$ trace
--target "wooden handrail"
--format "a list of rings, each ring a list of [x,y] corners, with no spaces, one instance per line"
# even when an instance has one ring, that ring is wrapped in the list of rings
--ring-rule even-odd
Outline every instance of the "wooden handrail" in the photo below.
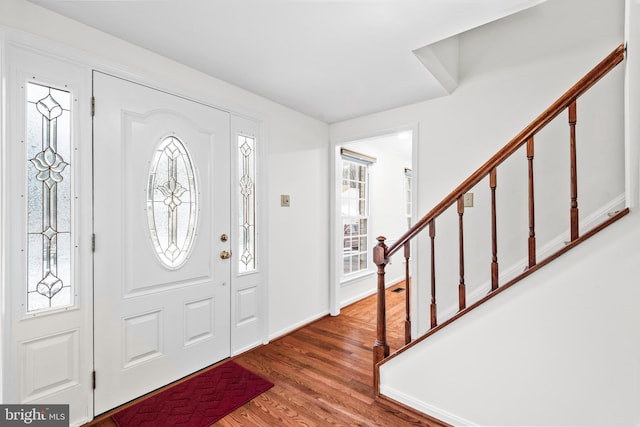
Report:
[[[568,107],[574,101],[624,59],[625,53],[625,46],[621,44],[570,89],[534,120],[484,164],[472,174],[405,233],[399,239],[386,249],[385,253],[386,257],[390,257],[402,247],[405,243],[413,238],[435,218],[441,214],[498,166],[546,125]]]

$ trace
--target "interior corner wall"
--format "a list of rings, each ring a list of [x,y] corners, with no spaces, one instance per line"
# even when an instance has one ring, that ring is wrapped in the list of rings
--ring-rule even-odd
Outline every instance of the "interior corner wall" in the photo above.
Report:
[[[269,171],[269,247],[268,251],[270,275],[269,282],[270,338],[281,336],[329,313],[329,181],[329,153],[327,129],[326,125],[317,125],[311,128],[303,125],[299,128],[293,125],[294,121],[279,124],[279,133],[274,128],[271,120],[268,163]],[[280,195],[290,195],[290,207],[280,207]]]
[[[318,317],[328,313],[328,236],[329,213],[327,207],[329,182],[328,125],[259,96],[74,21],[58,15],[24,0],[1,0],[0,5],[0,26],[25,34],[36,44],[41,38],[58,47],[57,51],[66,54],[70,48],[94,60],[98,67],[104,66],[129,78],[143,79],[147,83],[234,112],[258,119],[262,122],[262,140],[266,145],[266,171],[269,226],[261,235],[268,240],[268,254],[269,336],[276,336]],[[280,194],[291,194],[291,208],[281,208],[279,204]]]

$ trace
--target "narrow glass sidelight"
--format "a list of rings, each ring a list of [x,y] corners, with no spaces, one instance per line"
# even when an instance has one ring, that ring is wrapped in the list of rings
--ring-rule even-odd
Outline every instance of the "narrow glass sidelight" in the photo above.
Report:
[[[256,142],[255,138],[241,135],[238,135],[238,157],[239,161],[238,165],[239,201],[239,252],[240,254],[238,263],[239,273],[246,273],[256,270],[256,200],[255,196],[256,164]]]
[[[28,81],[26,85],[27,107],[26,123],[27,211],[27,312],[32,312],[65,307],[73,304],[73,296],[71,275],[72,255],[71,218],[72,208],[72,190],[70,157],[72,149],[71,124],[71,94],[66,91]]]
[[[162,140],[155,151],[148,177],[147,198],[147,213],[149,229],[156,254],[163,265],[170,269],[180,268],[186,261],[193,245],[196,230],[198,206],[196,184],[193,164],[185,146],[180,139],[174,136],[169,136]]]

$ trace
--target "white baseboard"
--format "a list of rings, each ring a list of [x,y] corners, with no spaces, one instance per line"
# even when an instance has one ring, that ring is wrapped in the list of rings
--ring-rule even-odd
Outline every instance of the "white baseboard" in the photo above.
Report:
[[[382,385],[381,384],[380,389],[381,394],[387,397],[417,410],[444,422],[456,427],[471,426],[479,426],[479,425],[434,406],[416,399],[388,386]]]
[[[317,320],[330,314],[328,310],[326,310],[308,318],[280,330],[269,335],[269,341],[273,340],[288,334]]]
[[[370,289],[366,291],[350,298],[346,300],[340,302],[340,307],[341,309],[345,307],[363,299],[372,295],[376,294],[377,290],[378,289]]]

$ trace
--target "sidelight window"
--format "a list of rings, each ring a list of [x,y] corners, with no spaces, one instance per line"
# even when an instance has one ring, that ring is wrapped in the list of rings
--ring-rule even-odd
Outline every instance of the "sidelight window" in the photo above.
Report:
[[[27,312],[61,308],[73,304],[73,293],[71,279],[72,252],[71,219],[72,208],[71,155],[72,150],[71,123],[71,92],[31,82],[26,84],[27,107],[26,115],[27,218]]]
[[[256,139],[248,136],[238,135],[237,143],[238,157],[238,186],[239,195],[238,199],[239,203],[238,210],[239,216],[238,220],[239,230],[239,252],[240,254],[238,263],[239,273],[246,273],[256,270]]]

